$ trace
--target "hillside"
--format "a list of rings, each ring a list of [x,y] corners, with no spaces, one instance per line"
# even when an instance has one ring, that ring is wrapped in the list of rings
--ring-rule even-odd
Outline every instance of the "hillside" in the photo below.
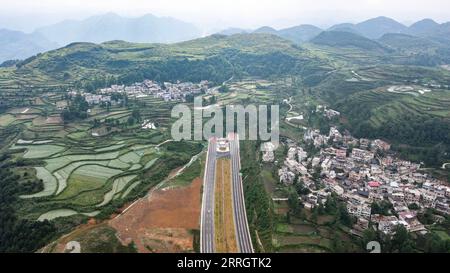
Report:
[[[251,32],[251,30],[248,30],[240,28],[235,28],[231,27],[233,28],[228,28],[223,30],[216,34],[225,35],[227,35],[242,34]]]
[[[283,29],[278,31],[278,35],[282,37],[292,41],[296,43],[306,42],[320,34],[323,30],[313,25],[300,25],[294,27]]]
[[[388,33],[402,33],[406,31],[407,27],[392,19],[387,17],[380,16],[376,18],[370,19],[363,22],[357,24],[345,23],[333,26],[328,30],[333,30],[346,31],[359,34],[367,38],[372,39],[377,39]]]
[[[345,114],[349,121],[349,126],[357,136],[372,137],[381,137],[397,144],[402,144],[405,155],[415,160],[424,160],[427,166],[437,166],[449,160],[450,144],[450,138],[448,134],[450,127],[449,119],[450,115],[449,109],[450,105],[450,90],[433,90],[428,93],[422,94],[423,87],[417,86],[407,86],[412,91],[406,92],[393,92],[393,86],[385,86],[376,89],[356,93],[336,103],[336,107]]]
[[[365,36],[372,39],[376,39],[382,36],[387,33],[400,33],[406,31],[407,27],[400,23],[390,18],[384,17],[376,17],[378,18],[371,19],[360,23],[356,25],[356,30],[361,33]]]
[[[177,80],[199,81],[205,79],[219,83],[233,76],[245,75],[262,76],[266,77],[296,73],[304,73],[306,80],[320,76],[326,64],[323,60],[314,56],[308,51],[293,44],[291,42],[273,35],[263,34],[240,34],[231,36],[217,35],[175,44],[137,44],[120,41],[114,41],[101,44],[85,43],[74,43],[63,48],[45,53],[28,59],[18,64],[16,69],[9,72],[3,79],[0,72],[0,87],[5,79],[10,87],[12,78],[17,83],[28,85],[73,84],[82,82],[97,86],[101,86],[109,82],[132,82],[142,80],[146,78],[162,81]]]
[[[271,27],[267,26],[262,26],[264,27],[261,27],[253,31],[253,33],[272,34],[275,35],[279,34],[277,33],[279,32],[275,29]]]
[[[426,36],[431,38],[436,41],[445,44],[449,44],[450,42],[450,22],[439,25],[434,32],[431,33],[426,35]]]
[[[311,40],[312,43],[319,45],[329,46],[331,47],[354,48],[373,51],[378,52],[388,52],[388,49],[377,42],[356,34],[348,32],[342,31],[325,31],[320,34],[316,37]]]
[[[439,24],[434,21],[435,20],[429,19],[426,19],[419,21],[411,25],[406,32],[407,33],[413,35],[420,36],[427,35],[434,32],[439,28]]]
[[[391,34],[386,34],[381,37],[378,41],[383,44],[395,49],[409,52],[414,53],[425,52],[429,52],[433,51],[442,46],[442,45],[429,39],[413,36],[405,34],[399,34],[389,33]]]

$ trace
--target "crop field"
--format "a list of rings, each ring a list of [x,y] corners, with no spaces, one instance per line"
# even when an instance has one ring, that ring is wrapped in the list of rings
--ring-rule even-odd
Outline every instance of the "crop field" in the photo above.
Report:
[[[277,99],[274,92],[279,83],[258,79],[249,79],[237,82],[233,82],[229,84],[229,92],[220,94],[218,99],[222,105],[235,104],[242,104],[243,102],[252,103],[264,103],[272,101]]]
[[[34,159],[35,158],[44,158],[49,157],[60,152],[64,150],[64,147],[55,145],[33,145],[31,146],[24,146],[23,148],[27,149],[27,151],[24,155],[24,158]]]
[[[97,165],[83,165],[72,172],[72,173],[68,182],[68,186],[62,191],[58,198],[65,199],[76,196],[80,193],[84,191],[88,191],[98,189],[104,186],[108,179],[120,173],[121,171],[104,167]]]
[[[42,191],[22,194],[20,198],[24,204],[21,208],[21,214],[31,218],[42,220],[54,220],[65,217],[85,216],[90,217],[100,214],[105,210],[118,209],[125,203],[132,201],[163,179],[173,170],[188,162],[191,157],[200,152],[203,146],[194,144],[180,144],[181,151],[174,149],[168,150],[170,144],[158,145],[169,138],[163,132],[170,123],[170,108],[153,98],[143,98],[148,105],[162,104],[164,110],[155,111],[150,107],[144,107],[141,113],[146,119],[159,120],[158,130],[142,130],[138,127],[123,132],[116,130],[107,135],[95,137],[91,133],[93,120],[109,119],[116,120],[127,119],[131,112],[125,108],[113,107],[111,112],[95,108],[88,119],[84,121],[59,124],[60,120],[45,118],[40,112],[45,110],[50,117],[54,116],[56,104],[60,99],[60,95],[47,95],[42,97],[42,105],[12,109],[11,113],[0,115],[0,126],[19,123],[18,118],[21,114],[30,116],[30,121],[19,137],[8,145],[13,157],[31,160],[28,167],[33,169],[33,176],[43,181]]]
[[[11,150],[25,149],[24,158],[41,158],[46,165],[36,167],[36,176],[44,181],[44,190],[38,193],[21,196],[25,199],[43,198],[48,202],[60,202],[75,205],[80,207],[91,206],[101,207],[107,204],[114,198],[125,198],[132,188],[128,190],[127,186],[137,187],[139,181],[129,183],[137,178],[137,174],[145,167],[140,162],[144,155],[154,157],[147,164],[146,168],[150,168],[158,159],[162,152],[145,145],[127,147],[123,143],[111,145],[112,149],[105,149],[83,148],[84,154],[79,151],[75,154],[71,153],[71,149],[60,142],[56,144],[32,145],[33,141],[22,140],[13,146]],[[68,215],[66,211],[61,214],[57,213],[48,215],[43,212],[41,219],[51,219]],[[76,215],[72,211],[71,215]]]
[[[82,148],[72,147],[58,139],[54,139],[52,144],[46,144],[34,145],[35,141],[23,139],[12,146],[12,152],[17,151],[17,156],[32,158],[38,158],[43,161],[43,166],[35,166],[37,178],[42,179],[45,188],[40,192],[20,197],[24,200],[33,200],[39,204],[32,213],[40,220],[47,219],[49,220],[76,215],[87,215],[93,211],[97,211],[116,200],[128,200],[130,194],[143,184],[143,173],[160,167],[163,162],[156,164],[159,160],[169,160],[175,153],[168,151],[166,145],[158,147],[154,144],[136,144],[124,145],[123,140],[111,142],[110,149],[105,149],[86,146]],[[59,209],[50,210],[46,209],[48,203]],[[23,150],[27,151],[23,154],[18,152]],[[200,151],[192,149],[192,153]]]
[[[4,127],[7,126],[13,122],[14,122],[15,119],[13,115],[7,114],[2,114],[4,115],[0,115],[0,127]]]
[[[100,212],[99,211],[95,211],[86,213],[80,213],[74,210],[66,209],[59,209],[57,210],[53,210],[43,214],[38,218],[38,221],[51,220],[61,217],[66,217],[74,215],[81,214],[87,216],[91,216],[91,217],[96,215]]]
[[[333,223],[334,217],[327,215],[322,215],[314,219],[310,211],[305,209],[304,208],[302,218],[292,217],[289,222],[281,221],[277,223],[272,241],[274,247],[277,252],[286,253],[317,253],[332,252],[335,250],[336,244],[345,245],[357,252],[360,250],[358,245],[354,242],[348,234],[339,228],[334,227],[329,223]],[[287,204],[283,202],[276,202],[279,207],[285,206],[287,210]],[[278,216],[282,217],[285,210],[278,210],[284,212],[282,213],[278,212]]]
[[[97,207],[101,207],[109,203],[113,198],[117,198],[120,197],[120,194],[124,189],[127,185],[131,181],[137,177],[136,175],[128,175],[130,176],[126,176],[115,179],[113,183],[111,191],[107,192],[104,196],[104,198],[103,202],[97,205]]]
[[[349,109],[353,107],[356,109],[355,105],[371,110],[368,119],[370,123],[373,127],[380,127],[403,116],[434,118],[432,117],[446,118],[450,118],[450,91],[446,90],[433,90],[428,92],[420,93],[422,89],[418,88],[409,89],[400,89],[405,92],[395,91],[387,91],[391,87],[387,87],[358,93],[351,96],[346,100],[339,103],[340,106],[346,104]]]

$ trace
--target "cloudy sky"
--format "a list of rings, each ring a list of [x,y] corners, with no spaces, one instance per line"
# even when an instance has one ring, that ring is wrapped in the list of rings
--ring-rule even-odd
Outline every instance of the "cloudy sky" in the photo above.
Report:
[[[403,23],[410,23],[423,18],[432,18],[439,22],[450,21],[450,1],[446,0],[321,0],[12,0],[0,0],[0,28],[9,28],[27,31],[31,31],[36,27],[57,22],[66,19],[81,19],[90,16],[110,12],[132,17],[150,13],[159,16],[169,16],[193,23],[205,30],[220,29],[227,27],[233,27],[254,28],[265,25],[269,25],[278,28],[305,23],[309,23],[324,27],[345,21],[356,22],[381,15],[391,17]]]

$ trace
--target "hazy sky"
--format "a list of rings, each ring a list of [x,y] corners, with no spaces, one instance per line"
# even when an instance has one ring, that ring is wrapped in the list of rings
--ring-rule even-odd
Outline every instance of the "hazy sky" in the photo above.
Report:
[[[450,21],[450,1],[446,0],[304,0],[0,0],[0,28],[11,28],[27,31],[31,31],[36,27],[56,22],[65,19],[79,19],[98,14],[110,12],[114,12],[124,16],[137,16],[149,13],[159,16],[169,16],[193,23],[205,30],[220,29],[232,26],[236,27],[253,28],[265,25],[270,25],[278,28],[306,23],[316,24],[323,27],[346,21],[351,22],[356,22],[380,15],[391,17],[403,23],[408,23],[425,18],[432,18],[439,22],[445,22]]]

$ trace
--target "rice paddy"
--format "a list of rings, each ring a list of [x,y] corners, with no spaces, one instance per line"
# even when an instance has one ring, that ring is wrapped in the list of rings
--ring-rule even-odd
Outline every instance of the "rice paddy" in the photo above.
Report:
[[[56,210],[53,210],[43,214],[40,217],[39,215],[38,221],[51,220],[53,220],[60,217],[66,217],[74,215],[81,214],[87,216],[91,216],[91,217],[96,215],[101,212],[100,211],[96,211],[85,213],[80,213],[74,210],[68,209],[60,209]]]
[[[105,210],[112,211],[137,198],[144,192],[165,178],[171,171],[183,165],[198,152],[196,145],[183,151],[167,150],[167,134],[164,134],[170,124],[170,104],[148,97],[142,99],[147,106],[141,112],[142,118],[158,124],[158,128],[154,130],[144,130],[139,127],[118,126],[106,133],[106,126],[99,126],[99,136],[93,136],[92,132],[96,131],[92,125],[94,120],[101,121],[106,119],[115,120],[114,124],[125,124],[132,111],[122,107],[112,107],[111,111],[106,111],[100,107],[93,107],[89,119],[66,123],[61,122],[56,105],[62,95],[50,94],[43,95],[38,105],[13,109],[7,113],[0,115],[0,127],[13,126],[19,123],[22,116],[28,118],[28,123],[18,138],[12,139],[7,148],[15,159],[27,160],[26,167],[33,171],[30,179],[42,180],[43,187],[39,192],[23,193],[20,198],[24,205],[21,213],[31,219],[51,221],[65,217],[80,216],[94,217]]]
[[[20,196],[25,199],[40,198],[45,197],[50,200],[61,201],[66,201],[73,204],[86,205],[93,205],[101,207],[109,203],[113,198],[124,197],[136,186],[138,181],[129,183],[137,178],[137,173],[146,169],[150,169],[163,153],[160,149],[155,149],[155,145],[134,145],[127,147],[121,140],[107,148],[96,148],[84,147],[80,149],[65,147],[63,143],[34,145],[35,141],[21,139],[10,148],[14,151],[24,151],[23,158],[38,158],[43,160],[45,166],[36,166],[36,177],[44,182],[44,190],[34,194]],[[140,164],[141,160],[145,160],[144,155],[149,160],[144,164]],[[133,188],[126,190],[131,183]],[[54,217],[45,217],[46,219]]]

